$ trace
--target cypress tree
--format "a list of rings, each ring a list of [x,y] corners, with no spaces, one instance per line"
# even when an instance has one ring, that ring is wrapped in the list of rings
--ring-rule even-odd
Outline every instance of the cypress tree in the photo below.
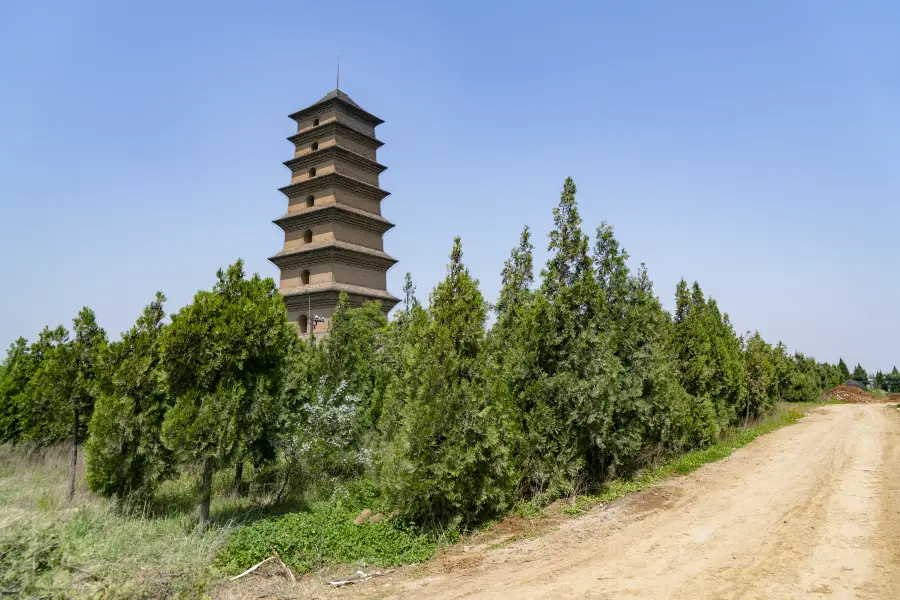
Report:
[[[542,333],[537,340],[536,361],[542,371],[537,405],[531,416],[531,430],[536,432],[530,476],[532,493],[548,490],[553,495],[571,490],[580,482],[594,480],[602,476],[610,455],[609,437],[618,376],[621,368],[614,354],[613,344],[607,332],[599,330],[597,316],[603,309],[603,291],[597,284],[589,250],[588,237],[583,234],[575,197],[576,187],[570,177],[565,182],[558,206],[553,210],[555,227],[551,232],[548,249],[551,255],[543,272],[541,290],[535,301],[534,322]]]
[[[487,306],[475,281],[463,264],[460,239],[456,238],[445,278],[432,293],[430,309],[431,319],[416,350],[416,376],[411,384],[406,404],[402,408],[402,425],[392,441],[382,474],[382,480],[394,502],[406,515],[423,523],[450,523],[478,521],[495,514],[506,505],[510,476],[506,452],[498,430],[497,408],[486,392],[486,377],[483,350]]]
[[[29,351],[26,338],[19,337],[10,347],[2,365],[2,374],[0,374],[0,442],[17,444],[23,437],[23,402],[21,397],[38,366],[33,355]]]
[[[845,382],[851,378],[851,374],[849,369],[843,358],[839,359],[838,367],[841,377],[841,383]]]
[[[159,343],[163,327],[165,296],[158,291],[155,300],[147,306],[133,327],[122,335],[121,341],[111,344],[103,359],[104,377],[89,428],[90,435],[86,447],[86,475],[89,488],[100,495],[114,497],[121,502],[146,500],[171,469],[174,457],[161,441],[162,422],[169,404],[159,367],[160,357]]]
[[[860,383],[865,386],[869,386],[869,376],[866,370],[858,363],[856,367],[851,375],[851,379]]]
[[[636,275],[632,275],[626,263],[628,256],[620,247],[611,227],[605,222],[597,229],[594,256],[597,283],[600,293],[597,302],[604,309],[598,313],[598,329],[610,333],[615,356],[622,369],[616,382],[618,387],[612,408],[610,433],[604,460],[604,469],[610,477],[618,470],[635,468],[641,455],[653,445],[676,447],[681,445],[686,397],[666,356],[666,332],[668,325],[666,315],[653,291],[646,267],[642,264]]]
[[[773,359],[773,350],[756,331],[752,336],[748,334],[745,344],[744,355],[747,375],[748,391],[746,398],[744,420],[745,427],[751,419],[756,419],[769,412],[773,409],[777,398],[775,391],[777,387],[777,369]]]
[[[208,525],[213,471],[239,459],[242,450],[274,445],[273,440],[279,439],[283,396],[281,389],[287,359],[297,334],[287,320],[284,304],[273,280],[256,275],[245,279],[243,261],[239,260],[224,271],[219,269],[214,290],[197,292],[192,303],[173,315],[161,338],[161,365],[169,394],[174,402],[166,413],[162,428],[162,438],[166,446],[186,459],[202,463],[200,514],[200,529]]]

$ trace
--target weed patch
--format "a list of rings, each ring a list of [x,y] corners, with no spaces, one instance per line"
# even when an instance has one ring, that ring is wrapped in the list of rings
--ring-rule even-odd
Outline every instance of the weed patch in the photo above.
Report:
[[[392,519],[385,519],[375,522],[353,523],[364,504],[340,499],[313,504],[309,510],[257,522],[237,530],[216,560],[217,567],[225,573],[236,573],[270,556],[274,548],[289,567],[300,572],[306,572],[322,564],[344,564],[361,562],[378,567],[385,567],[420,562],[430,557],[437,548],[436,538],[417,532],[411,525]]]

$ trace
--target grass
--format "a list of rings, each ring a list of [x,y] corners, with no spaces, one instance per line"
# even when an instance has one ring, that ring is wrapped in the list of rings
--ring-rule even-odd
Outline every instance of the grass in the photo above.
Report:
[[[352,494],[344,492],[327,501],[316,503],[308,510],[258,522],[242,528],[235,533],[216,561],[217,566],[227,572],[237,573],[271,555],[274,548],[287,565],[296,571],[306,572],[323,565],[337,565],[355,563],[383,567],[420,562],[430,557],[437,548],[437,538],[419,533],[412,525],[403,523],[396,519],[382,519],[376,522],[353,523],[364,509],[378,506],[377,499],[371,495]]]

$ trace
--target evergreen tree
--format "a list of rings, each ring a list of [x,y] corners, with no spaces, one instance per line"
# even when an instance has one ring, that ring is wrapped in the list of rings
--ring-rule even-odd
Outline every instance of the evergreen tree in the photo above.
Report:
[[[838,367],[841,377],[841,383],[843,383],[851,378],[851,374],[849,369],[843,358],[839,359]]]
[[[460,239],[456,237],[446,279],[440,283],[432,294],[430,310],[432,319],[418,346],[416,354],[416,376],[406,403],[402,408],[402,427],[392,441],[384,467],[382,480],[394,502],[408,516],[425,523],[471,522],[487,518],[506,506],[510,476],[506,454],[497,425],[496,407],[486,393],[485,363],[483,353],[487,306],[475,282],[463,264]]]
[[[597,302],[602,308],[597,317],[597,329],[609,332],[615,355],[621,369],[611,410],[611,424],[605,451],[603,468],[606,475],[613,476],[618,470],[636,468],[639,456],[653,444],[668,447],[683,445],[684,416],[689,409],[684,392],[666,356],[666,331],[668,326],[665,313],[653,290],[644,264],[634,276],[627,266],[627,253],[621,249],[611,226],[604,222],[597,228],[594,255],[594,262],[599,295]]]
[[[886,389],[886,378],[883,372],[879,370],[876,373],[874,380],[874,384],[877,389]]]
[[[519,245],[513,248],[502,272],[502,286],[496,307],[497,319],[487,337],[487,349],[490,375],[489,391],[501,409],[501,420],[515,472],[519,473],[519,485],[528,480],[527,474],[531,465],[533,450],[541,441],[532,427],[532,417],[539,401],[540,367],[537,362],[537,339],[542,333],[542,324],[535,322],[533,257],[530,230],[525,226],[520,237]]]
[[[28,359],[23,366],[23,372],[30,375],[23,389],[15,396],[14,403],[19,431],[19,441],[27,441],[40,445],[48,445],[65,440],[71,433],[71,424],[66,412],[66,402],[71,394],[71,387],[74,382],[74,375],[68,372],[69,348],[70,341],[68,332],[62,325],[52,329],[46,326],[37,339],[28,349]]]
[[[57,397],[64,402],[65,410],[71,416],[72,430],[72,448],[67,497],[70,499],[74,496],[78,447],[86,435],[98,392],[96,381],[101,372],[101,359],[107,344],[105,331],[97,325],[95,313],[89,308],[84,307],[73,321],[74,338],[71,344],[56,356],[61,359],[54,365],[60,369],[53,374],[58,377],[72,377],[71,381],[62,389],[69,388],[69,396],[61,394]]]
[[[134,326],[122,335],[121,341],[110,344],[103,361],[104,376],[89,428],[90,433],[86,447],[86,477],[89,488],[100,495],[114,497],[120,501],[148,499],[172,467],[174,457],[161,441],[162,422],[169,404],[159,367],[160,357],[160,339],[163,329],[165,296],[158,291],[155,300],[146,307]]]
[[[772,349],[763,339],[757,331],[752,336],[748,334],[745,346],[744,355],[747,373],[748,387],[744,419],[745,427],[751,419],[756,419],[773,409],[777,398],[775,392],[777,385],[777,372]]]
[[[172,322],[161,335],[161,367],[174,404],[166,413],[162,428],[162,437],[165,445],[185,459],[201,462],[203,466],[201,485],[200,526],[204,530],[208,523],[213,470],[235,461],[243,450],[269,446],[279,433],[284,367],[296,334],[287,320],[284,304],[273,280],[255,275],[249,279],[245,278],[243,261],[239,260],[225,271],[219,269],[214,290],[197,292],[192,303],[172,316]]]
[[[22,406],[23,402],[21,397],[38,366],[34,359],[34,355],[30,354],[26,338],[19,337],[10,347],[2,365],[2,374],[0,374],[0,443],[11,443],[15,444],[23,438]]]
[[[529,416],[533,438],[530,465],[525,471],[532,494],[548,490],[553,495],[571,490],[581,481],[601,478],[612,454],[609,437],[617,390],[616,381],[621,369],[609,334],[598,327],[598,317],[604,309],[602,289],[598,286],[589,253],[588,237],[583,234],[575,197],[576,187],[572,179],[566,179],[559,204],[554,210],[554,229],[550,234],[549,251],[551,255],[543,272],[541,289],[535,301],[532,319],[540,331],[535,350],[536,362],[541,370],[536,406]]]
[[[851,379],[860,383],[865,386],[869,386],[869,376],[866,370],[858,363],[851,376]]]
[[[886,389],[892,393],[900,393],[900,372],[895,365],[892,370],[889,374],[885,376]]]

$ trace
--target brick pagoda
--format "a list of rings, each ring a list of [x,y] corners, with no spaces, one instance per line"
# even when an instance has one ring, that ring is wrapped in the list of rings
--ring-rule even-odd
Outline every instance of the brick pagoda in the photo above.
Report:
[[[375,137],[375,127],[384,122],[360,107],[342,91],[334,90],[310,106],[290,115],[297,124],[297,133],[287,139],[295,145],[294,158],[284,163],[291,171],[291,184],[279,190],[288,198],[288,211],[273,222],[284,231],[284,248],[270,259],[280,270],[280,289],[287,307],[289,319],[297,325],[301,334],[326,333],[340,293],[346,292],[353,307],[369,300],[379,301],[386,314],[399,300],[386,290],[386,273],[397,261],[383,251],[383,234],[394,225],[381,216],[381,202],[389,193],[379,187],[379,175],[387,168],[377,162],[377,149],[384,144]]]

